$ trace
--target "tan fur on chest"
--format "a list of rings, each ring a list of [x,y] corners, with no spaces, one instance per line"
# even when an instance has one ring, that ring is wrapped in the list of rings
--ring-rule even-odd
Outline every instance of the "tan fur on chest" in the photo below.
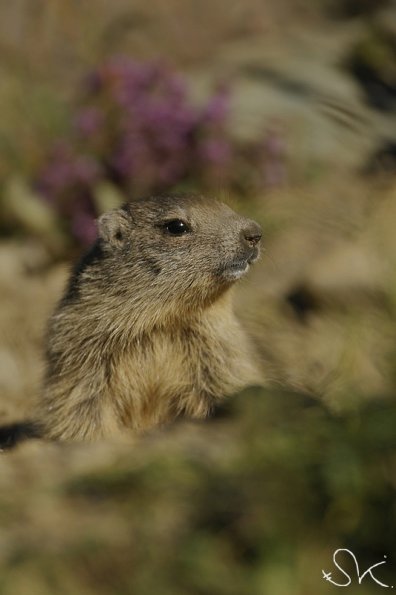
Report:
[[[207,312],[205,316],[189,327],[180,327],[167,332],[154,332],[148,337],[137,339],[123,352],[115,363],[110,374],[109,389],[109,400],[121,425],[139,430],[143,430],[168,421],[179,415],[185,414],[190,417],[201,418],[206,417],[217,403],[219,396],[228,394],[248,383],[258,382],[259,378],[251,348],[247,339],[230,309],[226,308],[224,303],[220,303]],[[230,300],[229,296],[223,300]]]
[[[154,336],[134,341],[119,357],[114,364],[109,383],[109,400],[121,424],[136,430],[142,430],[164,422],[171,417],[172,412],[176,413],[177,401],[191,390],[191,382],[186,355],[178,338],[170,339],[160,334]]]

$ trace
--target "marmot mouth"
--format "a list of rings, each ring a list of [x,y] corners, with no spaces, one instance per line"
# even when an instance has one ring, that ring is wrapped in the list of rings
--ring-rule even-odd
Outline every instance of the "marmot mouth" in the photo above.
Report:
[[[228,264],[224,265],[221,271],[222,276],[229,280],[237,280],[248,272],[251,264],[252,264],[259,258],[259,252],[256,248],[249,256],[243,257]]]
[[[235,265],[229,268],[226,272],[229,278],[238,279],[247,273],[250,267],[250,265],[247,261],[244,265],[235,266]]]
[[[247,273],[250,267],[250,263],[247,259],[243,261],[240,261],[232,263],[224,267],[221,272],[222,276],[230,280],[236,280],[238,279]]]
[[[250,264],[252,264],[258,260],[259,256],[259,251],[260,250],[256,249],[255,250],[251,256],[247,259],[247,262]]]

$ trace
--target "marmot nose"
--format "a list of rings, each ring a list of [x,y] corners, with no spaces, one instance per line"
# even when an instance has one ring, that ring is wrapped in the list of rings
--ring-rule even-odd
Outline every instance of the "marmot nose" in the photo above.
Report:
[[[262,231],[261,227],[257,223],[253,221],[249,221],[247,225],[243,229],[241,233],[242,239],[251,247],[255,247],[260,241],[262,237]]]

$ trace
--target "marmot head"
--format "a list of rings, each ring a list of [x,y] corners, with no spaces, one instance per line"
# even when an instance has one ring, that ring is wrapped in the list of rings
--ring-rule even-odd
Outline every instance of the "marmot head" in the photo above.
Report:
[[[163,304],[172,302],[181,306],[187,302],[198,307],[211,302],[247,272],[250,265],[259,257],[259,246],[262,233],[258,224],[239,215],[221,202],[200,196],[180,195],[166,195],[129,202],[122,207],[102,215],[98,222],[100,243],[108,266],[117,271],[117,283],[123,284],[123,294],[129,286],[131,292],[137,292],[148,300],[158,301]]]

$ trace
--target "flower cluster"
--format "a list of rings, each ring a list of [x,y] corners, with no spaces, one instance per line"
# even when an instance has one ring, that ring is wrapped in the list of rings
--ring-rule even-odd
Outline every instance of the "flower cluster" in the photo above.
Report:
[[[70,138],[55,145],[37,178],[37,187],[69,223],[73,235],[82,243],[90,243],[95,232],[93,221],[96,214],[95,189],[101,181],[111,182],[129,197],[154,192],[165,191],[181,183],[191,183],[198,187],[230,186],[235,169],[236,150],[228,132],[229,94],[226,88],[219,88],[205,105],[199,108],[189,103],[186,80],[163,65],[155,63],[141,63],[125,57],[117,57],[104,63],[86,78],[75,114]]]
[[[130,196],[169,189],[179,182],[192,180],[209,185],[220,178],[225,184],[233,149],[226,133],[229,98],[226,89],[220,89],[202,109],[195,108],[188,101],[186,84],[181,77],[159,64],[142,64],[126,58],[115,58],[102,65],[88,76],[84,82],[82,95],[74,119],[71,137],[55,144],[37,179],[37,187],[56,207],[59,212],[70,221],[73,234],[83,242],[91,241],[94,231],[92,223],[96,208],[93,193],[95,186],[102,180],[111,181]]]

